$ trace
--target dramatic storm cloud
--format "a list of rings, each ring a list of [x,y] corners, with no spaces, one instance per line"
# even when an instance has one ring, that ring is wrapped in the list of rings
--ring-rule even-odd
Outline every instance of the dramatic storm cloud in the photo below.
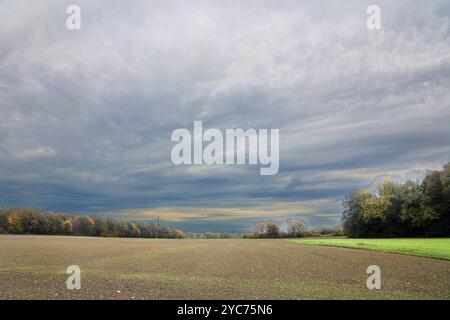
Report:
[[[368,30],[366,9],[373,1],[122,1],[115,0],[34,1],[0,0],[0,206],[63,210],[147,221],[159,215],[164,222],[190,230],[237,231],[249,230],[253,221],[263,218],[283,219],[294,216],[303,218],[313,226],[333,226],[339,223],[342,197],[351,190],[373,185],[388,176],[400,179],[420,177],[426,168],[438,168],[450,159],[450,1],[378,1],[382,20],[381,30]],[[261,176],[255,166],[174,166],[170,159],[172,130],[179,128],[192,129],[194,120],[201,120],[206,128],[280,128],[280,170],[276,176]],[[71,3],[81,6],[82,30],[68,30],[66,9]]]

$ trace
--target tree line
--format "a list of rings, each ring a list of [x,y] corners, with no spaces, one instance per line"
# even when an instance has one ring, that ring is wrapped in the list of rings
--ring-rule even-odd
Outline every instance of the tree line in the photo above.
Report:
[[[343,230],[349,237],[408,237],[431,236],[450,236],[450,162],[440,170],[429,170],[422,181],[407,181],[403,183],[397,183],[387,180],[377,186],[376,190],[364,189],[355,191],[346,196],[343,202]]]
[[[126,222],[112,219],[86,215],[78,215],[67,213],[62,213],[44,212],[34,209],[27,208],[11,209],[0,208],[0,233],[19,234],[56,235],[71,235],[86,236],[109,237],[142,238],[184,238],[185,234],[180,230],[157,225],[153,223],[148,223]]]
[[[307,224],[304,220],[297,218],[288,218],[286,221],[286,231],[282,231],[280,225],[280,221],[266,220],[262,220],[255,223],[253,233],[246,234],[242,237],[247,238],[255,238],[259,239],[264,238],[298,238],[309,237],[332,236],[342,236],[343,234],[340,228],[323,228],[319,230],[310,231]]]

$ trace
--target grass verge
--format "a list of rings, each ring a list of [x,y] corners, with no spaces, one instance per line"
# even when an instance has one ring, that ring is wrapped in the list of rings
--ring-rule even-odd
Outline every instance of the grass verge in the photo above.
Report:
[[[313,239],[291,240],[298,243],[315,245],[340,247],[371,250],[410,255],[450,260],[450,238],[412,238],[390,239],[360,239],[333,238],[329,239]]]

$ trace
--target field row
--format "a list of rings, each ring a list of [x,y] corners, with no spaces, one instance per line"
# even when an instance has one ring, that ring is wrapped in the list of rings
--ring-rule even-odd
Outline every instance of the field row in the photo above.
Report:
[[[284,240],[168,240],[33,236],[19,236],[5,235],[0,237],[0,299],[209,299],[428,299],[432,298],[450,299],[450,261],[378,252],[299,244]],[[367,277],[366,270],[369,265],[379,265],[382,272],[382,290],[369,290],[366,286]],[[69,265],[78,265],[81,270],[81,290],[67,290],[66,283],[67,277],[66,270]]]

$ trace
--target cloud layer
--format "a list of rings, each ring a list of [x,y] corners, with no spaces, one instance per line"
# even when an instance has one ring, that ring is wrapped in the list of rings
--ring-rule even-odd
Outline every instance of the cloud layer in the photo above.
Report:
[[[247,231],[253,221],[263,217],[282,218],[299,215],[314,226],[339,224],[341,198],[352,189],[371,186],[385,177],[420,177],[426,168],[439,167],[450,159],[450,5],[448,1],[378,1],[382,16],[382,30],[371,31],[366,28],[366,7],[372,3],[361,1],[132,1],[76,1],[82,11],[82,30],[67,31],[65,9],[73,1],[20,1],[2,0],[0,6],[0,205],[10,207],[30,206],[43,209],[75,211],[136,219],[161,219],[196,230]],[[193,120],[201,120],[207,128],[280,128],[280,173],[275,176],[260,176],[253,166],[175,166],[170,162],[171,132],[177,128],[192,128]]]

